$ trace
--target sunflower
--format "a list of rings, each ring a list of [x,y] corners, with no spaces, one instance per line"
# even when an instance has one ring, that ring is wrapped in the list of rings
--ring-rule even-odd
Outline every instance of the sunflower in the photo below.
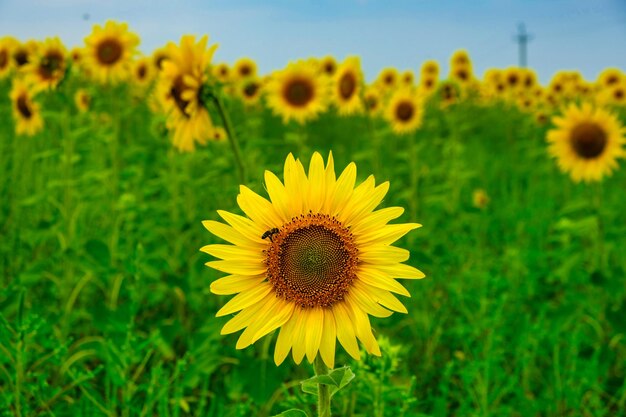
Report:
[[[472,81],[473,77],[472,71],[471,67],[467,66],[454,66],[451,71],[450,78],[458,82],[460,86],[464,87],[468,85]]]
[[[397,86],[399,79],[399,75],[397,69],[393,68],[394,67],[390,67],[384,69],[380,72],[376,81],[376,84],[380,85],[383,88],[388,91],[393,89]]]
[[[361,91],[363,82],[363,75],[361,69],[359,57],[349,57],[340,65],[335,74],[332,92],[333,99],[338,109],[339,115],[350,115],[362,111]]]
[[[164,62],[170,58],[168,51],[168,47],[164,46],[153,51],[152,56],[152,63],[153,67],[157,72],[161,70]]]
[[[457,83],[447,80],[443,82],[438,86],[437,93],[443,107],[446,107],[455,103],[459,100],[461,95],[461,91]]]
[[[490,199],[488,195],[484,189],[480,188],[474,190],[472,196],[472,202],[473,206],[479,209],[485,209],[488,205],[490,201]]]
[[[504,81],[506,86],[508,90],[517,90],[522,83],[522,77],[520,69],[516,67],[508,67],[504,72]]]
[[[32,100],[34,96],[28,84],[23,80],[19,78],[14,78],[12,88],[10,94],[13,110],[13,116],[16,122],[16,133],[20,135],[32,136],[43,129],[43,120],[40,113],[39,105]]]
[[[366,110],[369,115],[374,116],[380,114],[382,107],[382,102],[383,98],[380,92],[376,87],[370,86],[365,90],[364,97],[364,102]]]
[[[82,48],[78,47],[73,47],[70,52],[70,56],[71,60],[73,63],[78,65],[82,63],[82,61],[84,53]]]
[[[262,89],[262,84],[260,80],[256,77],[251,77],[239,83],[238,91],[240,96],[246,105],[252,105],[256,104],[259,100],[261,95]]]
[[[142,57],[133,63],[132,73],[134,81],[141,86],[146,86],[152,81],[154,74],[153,75],[154,68],[151,64],[151,60],[146,57]]]
[[[215,126],[212,130],[211,134],[211,138],[212,140],[220,142],[226,140],[228,136],[226,130],[221,126]]]
[[[458,50],[453,53],[450,62],[451,67],[471,67],[471,61],[468,52],[465,50]]]
[[[6,38],[0,38],[0,79],[3,79],[10,71],[12,67],[11,63],[12,47],[12,42],[10,38],[4,37]]]
[[[88,111],[91,106],[92,99],[85,89],[80,89],[75,92],[74,98],[74,102],[76,106],[80,113],[84,113]]]
[[[111,21],[107,21],[103,27],[99,25],[94,25],[92,33],[85,39],[85,64],[90,69],[92,74],[98,81],[103,82],[117,81],[126,78],[130,71],[132,60],[139,42],[139,37],[128,30],[128,25],[125,23],[118,23]]]
[[[49,89],[55,88],[65,75],[67,65],[66,60],[67,52],[64,46],[58,37],[46,39],[39,47],[37,53],[33,54],[32,59],[22,67],[22,71],[25,73],[29,83],[33,85],[36,90]]]
[[[402,263],[409,258],[409,251],[390,245],[420,224],[413,223],[388,225],[389,221],[403,214],[403,208],[393,207],[373,211],[381,202],[389,187],[388,181],[376,187],[373,175],[355,188],[356,166],[352,162],[337,179],[331,154],[326,165],[318,152],[312,156],[307,175],[301,162],[288,155],[284,170],[284,183],[270,171],[264,172],[269,201],[242,185],[237,201],[247,218],[223,211],[217,212],[229,225],[214,221],[204,221],[204,226],[212,233],[234,245],[214,244],[203,247],[202,251],[222,260],[207,262],[207,266],[231,274],[212,283],[211,292],[218,294],[238,294],[218,311],[217,317],[239,312],[224,325],[221,334],[230,334],[244,329],[235,347],[242,350],[276,329],[280,329],[274,352],[275,363],[280,366],[291,350],[294,361],[299,364],[305,356],[310,363],[319,355],[328,368],[334,367],[336,340],[355,359],[361,359],[357,338],[369,353],[380,356],[381,352],[372,331],[369,316],[388,317],[393,311],[407,313],[406,309],[392,292],[410,297],[409,292],[393,278],[419,279],[425,276],[419,270]]]
[[[250,77],[257,76],[257,67],[256,62],[249,58],[241,58],[234,63],[233,69],[234,77],[238,80],[244,79]]]
[[[197,43],[194,36],[186,35],[181,38],[180,45],[168,43],[168,51],[169,59],[163,62],[163,68],[159,75],[157,93],[162,107],[168,116],[167,127],[174,132],[173,143],[176,148],[182,151],[194,151],[196,142],[204,144],[209,140],[213,127],[209,114],[202,99],[201,92],[202,87],[207,81],[207,70],[217,45],[207,48],[208,37],[204,36]]]
[[[421,72],[422,77],[426,75],[431,76],[435,78],[438,78],[439,74],[439,66],[436,60],[428,60],[422,64],[420,72]]]
[[[33,54],[37,51],[38,47],[38,43],[34,40],[30,40],[25,43],[21,43],[14,40],[14,44],[12,48],[13,54],[12,56],[15,68],[20,68],[29,63],[32,58]]]
[[[229,82],[230,78],[230,72],[231,74],[230,67],[225,63],[220,63],[212,67],[212,73],[215,78],[219,81],[223,83]]]
[[[338,67],[336,60],[333,56],[326,56],[320,60],[318,64],[321,72],[322,73],[328,76],[333,76],[335,73]]]
[[[422,73],[420,80],[419,87],[421,92],[425,95],[427,95],[434,91],[437,87],[438,80],[438,76],[434,74],[428,73]]]
[[[616,68],[608,68],[603,70],[597,79],[597,83],[603,88],[610,87],[614,85],[618,84],[624,79],[624,75],[620,69]]]
[[[328,95],[328,85],[325,78],[321,79],[313,68],[304,61],[298,61],[290,64],[284,69],[273,74],[267,86],[267,97],[268,105],[274,113],[280,115],[285,123],[292,119],[302,124],[308,120],[313,119],[327,107]]]
[[[572,104],[567,108],[562,116],[554,117],[553,122],[557,127],[549,131],[547,135],[550,155],[558,160],[558,164],[561,171],[568,173],[575,182],[583,181],[588,182],[601,180],[605,176],[610,174],[617,166],[617,159],[625,157],[626,153],[623,147],[624,141],[624,130],[614,115],[600,108],[594,108],[590,103],[585,103],[581,106]]]
[[[404,88],[398,90],[392,95],[386,108],[385,117],[392,126],[394,132],[401,134],[410,133],[414,131],[421,125],[423,112],[422,108],[423,104],[421,99],[413,89]]]

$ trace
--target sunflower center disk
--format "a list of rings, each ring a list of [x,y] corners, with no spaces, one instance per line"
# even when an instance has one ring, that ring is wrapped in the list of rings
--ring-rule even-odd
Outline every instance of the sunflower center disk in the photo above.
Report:
[[[594,123],[590,123],[581,123],[572,130],[571,137],[571,143],[574,150],[581,158],[592,159],[601,155],[607,143],[607,136],[603,129]]]
[[[24,118],[29,119],[32,117],[32,112],[29,105],[27,97],[23,95],[22,95],[17,99],[16,104],[18,110]]]
[[[339,89],[341,97],[346,100],[352,97],[356,89],[356,80],[353,74],[347,73],[340,79]]]
[[[305,308],[318,307],[329,307],[334,303],[343,299],[355,277],[358,260],[358,251],[355,246],[351,232],[334,218],[324,214],[309,214],[295,218],[281,227],[278,233],[274,235],[267,253],[268,278],[277,296]]]
[[[397,106],[396,110],[396,114],[398,119],[404,122],[409,121],[412,117],[414,113],[414,109],[412,105],[411,104],[406,102],[402,102]]]
[[[122,47],[118,41],[113,39],[107,39],[102,42],[97,49],[97,55],[98,59],[102,64],[107,65],[111,65],[117,62],[121,58],[123,50]]]
[[[292,105],[296,107],[302,107],[309,103],[313,98],[314,92],[313,87],[309,81],[305,80],[296,79],[287,84],[284,91],[284,96],[287,102]]]

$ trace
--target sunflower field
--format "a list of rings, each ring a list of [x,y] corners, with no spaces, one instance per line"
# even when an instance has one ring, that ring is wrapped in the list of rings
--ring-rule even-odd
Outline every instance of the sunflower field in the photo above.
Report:
[[[143,57],[138,51],[140,37],[123,22],[96,24],[81,46],[70,49],[57,38],[34,40],[0,39],[0,416],[229,417],[626,416],[626,168],[626,73],[610,67],[590,81],[575,71],[561,71],[543,86],[531,68],[492,68],[483,75],[475,74],[468,51],[452,52],[447,75],[435,60],[413,70],[383,69],[372,82],[365,79],[358,56],[301,58],[263,75],[252,58],[215,62],[216,42],[188,34]]]

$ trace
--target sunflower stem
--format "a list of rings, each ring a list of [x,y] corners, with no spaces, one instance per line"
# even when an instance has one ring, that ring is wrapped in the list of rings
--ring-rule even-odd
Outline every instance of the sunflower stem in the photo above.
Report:
[[[330,404],[330,395],[329,386],[325,384],[318,384],[318,417],[331,417]],[[329,369],[323,361],[319,354],[314,361],[314,368],[316,376],[328,374]]]
[[[229,143],[234,156],[238,171],[239,179],[241,184],[246,184],[247,181],[246,176],[246,169],[242,159],[238,141],[235,135],[230,118],[220,98],[216,95],[212,93],[211,97],[219,113],[227,133]]]

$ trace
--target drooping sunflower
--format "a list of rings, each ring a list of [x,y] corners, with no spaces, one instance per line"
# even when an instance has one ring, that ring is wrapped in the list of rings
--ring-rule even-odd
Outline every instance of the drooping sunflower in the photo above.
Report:
[[[74,96],[74,102],[76,106],[80,113],[85,113],[90,109],[91,105],[91,100],[92,102],[91,95],[84,89],[78,89]]]
[[[404,134],[413,132],[421,125],[423,113],[423,103],[421,98],[414,89],[403,88],[396,91],[391,97],[387,105],[385,116],[386,120],[391,124],[393,131],[399,134]]]
[[[332,93],[333,100],[336,105],[340,115],[350,115],[362,111],[361,93],[363,81],[363,75],[361,69],[359,57],[349,57],[341,64],[334,75]]]
[[[160,72],[157,88],[157,93],[162,107],[168,116],[167,126],[173,133],[173,143],[176,148],[182,151],[194,151],[195,143],[204,144],[209,140],[213,127],[211,119],[201,95],[202,86],[207,82],[207,73],[209,65],[217,45],[207,47],[208,37],[204,36],[197,43],[194,36],[186,35],[181,38],[180,45],[168,43],[168,53],[170,58],[163,62],[163,68]]]
[[[218,317],[239,313],[225,324],[221,332],[227,335],[244,329],[235,347],[242,350],[276,329],[280,329],[274,352],[275,364],[280,365],[291,351],[294,361],[299,364],[305,356],[310,363],[319,355],[327,366],[334,367],[336,340],[355,359],[361,359],[357,338],[370,354],[380,355],[380,349],[372,331],[369,316],[388,317],[393,311],[407,313],[406,309],[392,293],[410,296],[409,292],[393,278],[419,279],[424,277],[424,273],[404,263],[409,257],[409,251],[390,245],[420,224],[386,224],[404,213],[401,207],[391,207],[374,211],[388,191],[389,182],[376,186],[373,175],[355,188],[356,165],[352,162],[337,179],[331,154],[326,165],[318,152],[312,156],[307,175],[301,162],[290,154],[286,159],[283,182],[271,172],[265,171],[265,185],[270,197],[269,201],[242,185],[237,201],[247,218],[224,211],[217,212],[228,224],[206,220],[203,225],[212,233],[234,245],[214,244],[206,246],[200,250],[223,260],[209,262],[205,265],[231,275],[214,281],[210,290],[217,294],[237,294],[217,312]]]
[[[29,83],[33,85],[36,90],[50,89],[55,88],[65,75],[67,64],[66,60],[67,52],[59,37],[46,39],[39,47],[37,53],[33,54],[30,61],[22,67],[22,72],[25,73]]]
[[[3,37],[5,38],[0,38],[0,79],[2,79],[8,75],[11,70],[12,66],[11,62],[12,48],[13,43],[11,39],[7,37]]]
[[[154,76],[154,68],[151,64],[150,58],[146,57],[142,57],[133,63],[132,71],[133,79],[137,85],[142,86],[142,87],[148,85],[152,80]]]
[[[236,61],[233,67],[233,71],[235,79],[240,80],[250,77],[257,76],[257,66],[255,61],[249,58],[244,57]]]
[[[43,120],[41,116],[40,108],[38,103],[34,102],[34,95],[29,85],[22,78],[14,78],[12,88],[10,94],[10,98],[12,103],[13,115],[15,122],[15,130],[18,135],[23,135],[32,136],[42,130],[43,126]]]
[[[85,64],[89,69],[91,74],[99,81],[104,83],[117,81],[125,79],[129,75],[133,58],[136,53],[136,49],[139,43],[139,37],[135,34],[129,31],[127,23],[117,23],[113,21],[107,21],[104,26],[98,25],[94,25],[92,32],[85,40]]]
[[[598,181],[607,176],[617,167],[618,159],[626,156],[626,152],[623,147],[624,143],[624,129],[614,115],[601,108],[594,108],[590,103],[585,103],[581,106],[572,104],[565,110],[564,115],[552,118],[556,128],[549,131],[547,135],[550,155],[557,159],[558,165],[562,172],[568,173],[575,182],[587,182]]]
[[[285,69],[273,73],[267,85],[267,99],[268,105],[276,115],[280,115],[285,123],[294,120],[302,124],[306,121],[313,119],[327,108],[329,93],[326,78],[322,79],[316,72],[315,68],[309,65],[304,61],[297,61],[288,65]]]

